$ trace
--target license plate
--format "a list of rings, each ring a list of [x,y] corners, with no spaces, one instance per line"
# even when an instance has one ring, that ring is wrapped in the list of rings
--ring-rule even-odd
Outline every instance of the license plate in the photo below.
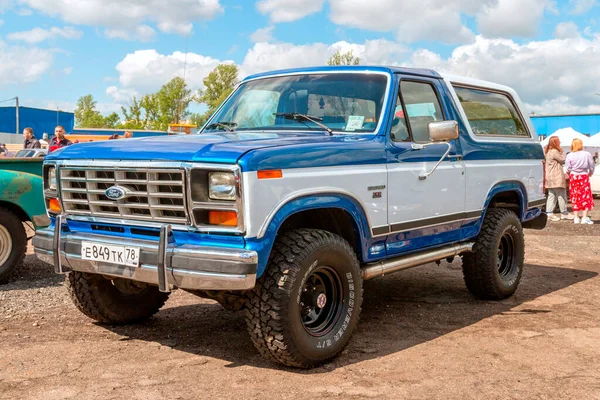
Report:
[[[87,260],[100,261],[134,267],[139,267],[139,259],[140,249],[136,247],[115,246],[83,241],[81,244],[81,256],[83,260]]]

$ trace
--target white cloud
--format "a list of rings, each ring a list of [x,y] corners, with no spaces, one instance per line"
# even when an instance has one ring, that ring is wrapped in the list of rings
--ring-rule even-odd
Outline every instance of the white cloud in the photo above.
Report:
[[[600,113],[600,104],[592,104],[581,106],[576,105],[574,99],[568,96],[559,96],[548,100],[544,100],[541,104],[536,104],[536,105],[525,103],[525,107],[528,111],[538,115],[559,114],[580,114],[578,113],[587,114]]]
[[[288,43],[271,44],[263,42],[257,43],[248,51],[244,60],[240,66],[240,78],[252,74],[269,70],[303,66],[325,65],[327,60],[338,50],[345,51],[352,50],[355,56],[360,57],[363,64],[394,64],[406,56],[408,50],[404,45],[384,40],[371,40],[361,44],[352,44],[345,42],[338,42],[331,45],[320,43],[305,45],[295,45]],[[129,54],[115,66],[119,74],[119,84],[109,86],[105,93],[120,104],[127,104],[133,95],[154,92],[174,77],[183,75],[185,53],[175,52],[169,55],[164,55],[153,50],[140,50]],[[194,90],[204,88],[202,81],[219,63],[232,63],[232,61],[217,59],[193,53],[187,53],[186,83]]]
[[[470,29],[464,25],[462,18],[466,15],[475,15],[485,4],[491,4],[498,0],[459,0],[455,1],[439,0],[423,0],[419,1],[407,0],[383,0],[375,1],[353,0],[330,0],[331,20],[338,25],[377,31],[396,31],[398,41],[411,42],[421,40],[438,40],[444,43],[464,43],[472,41],[474,35]]]
[[[498,0],[497,3],[484,6],[481,12],[477,14],[477,21],[479,32],[488,37],[533,37],[537,32],[545,11],[556,12],[554,3],[549,0]]]
[[[27,8],[21,8],[15,13],[20,16],[29,16],[33,15],[33,11]]]
[[[73,69],[73,67],[65,67],[63,70],[63,71],[65,74],[66,75],[70,75],[72,73]]]
[[[0,28],[4,23],[4,21],[2,20],[0,20]]]
[[[596,0],[569,0],[569,4],[572,9],[570,13],[572,14],[579,15],[587,13],[589,11],[598,4]]]
[[[117,64],[116,68],[119,73],[119,82],[123,89],[134,89],[142,93],[155,91],[174,77],[183,75],[185,58],[185,53],[181,52],[175,52],[169,55],[163,55],[153,49],[151,50],[139,50],[125,56],[125,58]],[[197,89],[203,87],[202,79],[215,67],[222,62],[216,59],[193,53],[188,53],[187,58],[186,77],[186,81],[192,89]]]
[[[534,111],[555,110],[563,106],[571,110],[587,110],[600,104],[600,97],[595,94],[598,90],[596,85],[591,83],[600,81],[600,70],[597,66],[600,58],[600,37],[589,40],[581,37],[543,41],[535,41],[520,45],[509,39],[488,39],[478,35],[474,44],[457,47],[446,60],[439,55],[428,50],[418,50],[413,54],[409,65],[434,69],[446,72],[492,81],[514,87],[524,101],[535,106]],[[557,98],[562,99],[558,104]]]
[[[66,27],[62,28],[56,27],[52,27],[49,29],[35,28],[29,31],[14,32],[7,35],[7,39],[15,41],[24,41],[28,43],[37,43],[58,38],[73,39],[79,39],[84,34],[72,27]]]
[[[9,46],[0,40],[0,86],[5,85],[27,83],[32,82],[37,80],[49,70],[53,61],[53,51],[37,48],[26,48],[18,46]]]
[[[381,39],[368,41],[363,44],[352,44],[343,41],[328,45],[321,43],[317,43],[306,45],[295,45],[288,43],[275,44],[263,43],[256,43],[247,53],[241,67],[241,75],[247,75],[274,69],[280,69],[304,66],[312,66],[325,65],[327,60],[338,50],[345,52],[352,49],[354,56],[361,58],[361,64],[396,64],[408,50],[404,45]]]
[[[152,40],[155,37],[156,33],[154,29],[147,25],[139,25],[133,29],[106,29],[104,33],[107,37],[112,39],[117,38],[128,40],[137,40],[145,42]]]
[[[19,0],[29,7],[53,17],[59,17],[68,22],[73,24],[105,27],[112,30],[130,30],[134,32],[141,26],[150,22],[155,23],[161,32],[186,34],[191,31],[193,22],[210,19],[224,11],[218,0],[172,0],[168,2],[161,0],[88,0],[84,1],[68,0]]]
[[[273,35],[273,30],[276,28],[272,25],[265,27],[257,30],[250,35],[250,40],[253,42],[270,42],[274,40]]]
[[[271,22],[277,23],[282,22],[290,22],[301,19],[308,15],[321,11],[325,0],[260,0],[256,5],[257,9],[263,14],[269,14]]]
[[[556,26],[553,34],[555,38],[560,39],[566,39],[575,38],[579,37],[579,29],[577,25],[573,22],[561,22]]]
[[[134,89],[121,89],[115,86],[110,86],[106,88],[106,94],[113,99],[114,103],[124,105],[128,105],[133,97],[139,97],[140,94]]]

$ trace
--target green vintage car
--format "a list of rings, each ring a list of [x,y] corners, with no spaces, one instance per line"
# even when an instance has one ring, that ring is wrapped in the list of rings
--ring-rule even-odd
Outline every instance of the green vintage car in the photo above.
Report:
[[[34,229],[49,226],[50,222],[45,209],[42,180],[42,158],[0,158],[0,283],[7,278],[11,272],[21,264],[25,256],[28,238],[24,224],[26,222],[32,223]]]

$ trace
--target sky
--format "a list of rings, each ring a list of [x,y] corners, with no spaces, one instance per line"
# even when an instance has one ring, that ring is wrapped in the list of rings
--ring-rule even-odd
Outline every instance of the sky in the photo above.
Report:
[[[202,89],[202,79],[219,63],[237,63],[241,77],[261,71],[323,64],[338,50],[355,52],[362,64],[419,67],[501,83],[515,88],[531,113],[544,114],[600,113],[600,0],[237,0],[0,0],[0,101],[18,96],[22,106],[73,111],[78,98],[91,93],[98,102],[98,109],[106,114],[128,105],[132,97],[154,92],[175,76],[184,76],[192,90]],[[12,100],[0,104],[11,106]]]

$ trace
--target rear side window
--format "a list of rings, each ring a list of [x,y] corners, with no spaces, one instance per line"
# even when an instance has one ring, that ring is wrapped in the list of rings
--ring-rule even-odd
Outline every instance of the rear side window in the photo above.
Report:
[[[500,136],[531,137],[523,121],[516,108],[508,95],[502,93],[485,91],[485,90],[454,86],[454,88],[474,134],[481,136]]]
[[[430,142],[428,127],[428,123],[444,120],[444,118],[439,101],[433,86],[427,83],[408,81],[402,81],[400,87],[400,92],[405,105],[413,141],[418,142]]]

